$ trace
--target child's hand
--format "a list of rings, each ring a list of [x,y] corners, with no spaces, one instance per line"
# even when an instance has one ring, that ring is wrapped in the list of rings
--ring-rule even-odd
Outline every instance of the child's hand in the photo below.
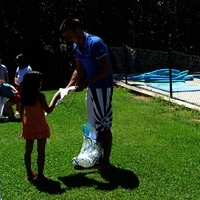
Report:
[[[63,103],[62,102],[62,99],[67,96],[68,96],[70,90],[74,90],[78,87],[76,86],[69,86],[71,87],[62,88],[61,87],[57,93],[59,93],[59,99],[57,101],[56,105],[59,104]]]
[[[21,121],[24,126],[26,123],[26,116],[23,114],[21,117]]]
[[[61,96],[60,98],[61,100],[66,96],[68,96],[70,90],[71,91],[76,90],[77,86],[69,86],[71,87],[61,88],[59,90]]]

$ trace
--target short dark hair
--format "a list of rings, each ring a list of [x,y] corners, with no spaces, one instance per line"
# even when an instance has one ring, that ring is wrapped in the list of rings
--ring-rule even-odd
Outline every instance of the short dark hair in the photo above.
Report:
[[[63,32],[64,31],[67,29],[74,30],[78,27],[82,29],[82,26],[80,21],[78,21],[80,20],[71,16],[69,17],[67,17],[62,23],[59,29],[59,30]]]
[[[16,56],[15,61],[19,62],[18,63],[18,67],[21,68],[19,69],[27,67],[29,64],[27,58],[22,54],[18,54],[20,55]]]

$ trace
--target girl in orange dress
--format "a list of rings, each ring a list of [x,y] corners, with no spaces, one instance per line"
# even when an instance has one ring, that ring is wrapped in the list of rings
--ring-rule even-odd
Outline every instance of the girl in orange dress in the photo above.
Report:
[[[49,179],[43,174],[44,165],[45,161],[45,149],[46,141],[50,136],[50,130],[47,122],[45,116],[45,112],[49,114],[52,112],[57,102],[60,97],[60,92],[56,92],[53,97],[50,104],[48,105],[44,94],[39,91],[42,85],[42,73],[35,71],[31,71],[26,73],[23,80],[21,96],[21,100],[20,115],[23,125],[23,129],[21,137],[26,140],[26,144],[25,148],[24,159],[27,172],[26,180],[32,181],[37,175],[37,180],[45,180]],[[31,155],[33,148],[34,140],[37,140],[37,144],[38,158],[37,156],[38,173],[32,171],[31,164]]]

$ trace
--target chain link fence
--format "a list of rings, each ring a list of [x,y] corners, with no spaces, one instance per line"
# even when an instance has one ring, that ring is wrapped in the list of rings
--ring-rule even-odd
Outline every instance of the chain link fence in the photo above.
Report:
[[[126,45],[122,47],[110,47],[111,58],[113,65],[113,69],[115,78],[121,80],[127,84],[131,85],[160,94],[192,104],[200,106],[200,56],[193,55],[189,55],[178,52],[171,50],[166,52],[150,50],[141,49],[137,48],[133,50],[135,51],[134,57],[131,53],[131,48]]]

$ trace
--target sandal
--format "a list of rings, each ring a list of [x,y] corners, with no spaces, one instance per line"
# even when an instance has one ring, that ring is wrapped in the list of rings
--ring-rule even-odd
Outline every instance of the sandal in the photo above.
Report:
[[[31,181],[37,176],[37,173],[33,171],[31,173],[26,175],[26,180]]]
[[[49,180],[49,178],[43,174],[42,175],[38,175],[37,177],[37,181],[45,181]]]

